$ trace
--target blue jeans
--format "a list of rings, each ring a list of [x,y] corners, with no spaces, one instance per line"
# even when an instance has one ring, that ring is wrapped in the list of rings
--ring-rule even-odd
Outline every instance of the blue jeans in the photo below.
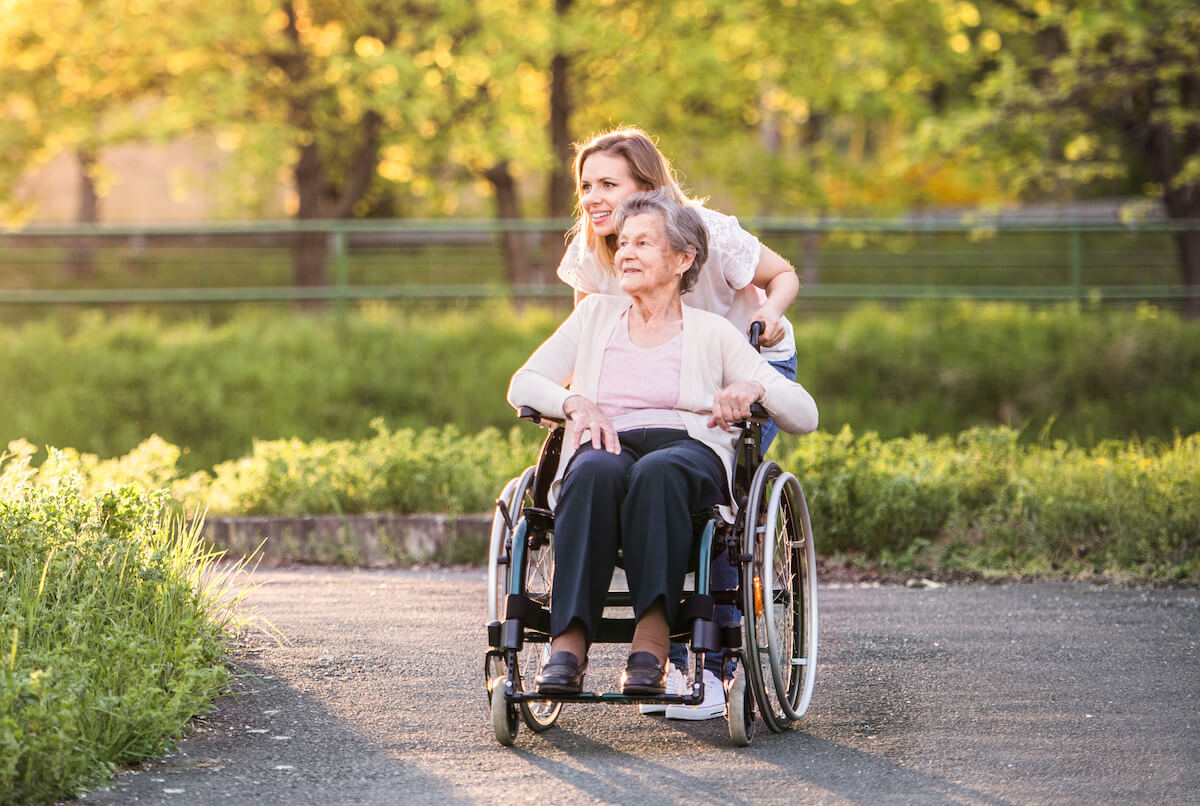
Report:
[[[729,563],[723,551],[719,556],[712,556],[710,563],[710,590],[736,590],[738,583],[738,569]],[[721,626],[738,626],[742,616],[737,606],[719,605],[714,608],[714,622]],[[671,662],[686,673],[689,667],[687,645],[683,643],[672,643],[669,652]],[[769,362],[778,372],[789,380],[795,381],[798,357],[794,354],[786,360]],[[780,431],[772,419],[763,425],[761,439],[763,456]],[[706,655],[705,668],[713,673],[719,680],[722,676],[723,652],[711,652]]]

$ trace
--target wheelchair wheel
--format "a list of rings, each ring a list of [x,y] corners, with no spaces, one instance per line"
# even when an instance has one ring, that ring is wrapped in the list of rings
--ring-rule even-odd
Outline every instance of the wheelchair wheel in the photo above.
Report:
[[[730,738],[735,746],[744,747],[750,744],[753,737],[755,715],[753,693],[747,688],[746,676],[738,675],[730,682],[727,694],[727,719]]]
[[[519,723],[516,706],[508,702],[504,694],[505,680],[502,676],[492,679],[490,687],[491,711],[494,734],[498,742],[504,746],[512,746],[519,729]]]
[[[520,702],[520,714],[526,725],[534,732],[543,732],[554,725],[561,711],[563,703],[544,701]],[[527,643],[522,651],[521,658],[518,662],[521,668],[531,670],[523,673],[523,679],[529,683],[531,691],[534,679],[550,656],[550,643]]]
[[[544,534],[530,538],[531,525],[524,515],[524,507],[530,504],[530,484],[533,478],[533,468],[529,468],[512,490],[510,513],[517,513],[511,536],[505,538],[505,567],[497,572],[497,579],[492,588],[498,621],[505,618],[504,607],[505,597],[522,589],[519,575],[524,573],[523,589],[526,596],[544,607],[549,606],[553,575],[553,553],[549,536]],[[517,655],[517,676],[523,690],[530,690],[534,680],[550,656],[548,637],[527,632],[522,648]],[[534,701],[520,703],[520,714],[532,731],[543,731],[555,724],[563,703]],[[488,675],[507,675],[506,662],[497,657],[487,670]],[[507,531],[506,523],[501,531]],[[545,640],[532,640],[539,637]]]
[[[511,554],[512,530],[497,504],[492,521],[489,548],[488,583],[489,598],[488,605],[488,623],[504,620],[505,599],[509,582],[508,571]],[[522,517],[522,509],[530,503],[529,493],[536,468],[530,466],[519,476],[512,479],[506,484],[497,501],[503,501],[514,524]]]
[[[817,615],[815,549],[804,495],[796,478],[769,461],[761,466],[752,481],[746,518],[748,547],[752,556],[743,587],[744,620],[747,650],[747,676],[765,723],[773,731],[787,730],[808,708],[815,679],[817,636]]]
[[[553,575],[553,553],[551,543],[547,541],[542,545],[531,547],[526,544],[523,554],[525,593],[531,599],[545,607],[549,606]],[[518,655],[517,664],[523,690],[532,690],[535,679],[550,656],[550,645],[548,639],[540,641],[528,640],[531,636],[527,635],[524,644]],[[562,708],[562,702],[521,702],[520,710],[522,717],[531,730],[538,732],[546,730],[555,723]],[[514,539],[526,540],[528,523],[518,522]]]

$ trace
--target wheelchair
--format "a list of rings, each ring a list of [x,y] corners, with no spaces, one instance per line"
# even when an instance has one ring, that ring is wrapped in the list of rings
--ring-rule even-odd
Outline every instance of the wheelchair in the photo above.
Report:
[[[484,668],[495,738],[501,745],[512,746],[522,720],[531,731],[542,732],[554,726],[565,703],[701,703],[704,698],[702,671],[707,653],[724,650],[728,731],[736,746],[750,745],[758,716],[772,733],[789,730],[807,711],[813,691],[817,659],[817,584],[815,548],[805,496],[797,477],[760,456],[761,426],[768,415],[757,403],[750,419],[740,425],[733,484],[736,518],[729,524],[715,509],[692,516],[698,537],[692,563],[694,585],[684,593],[672,640],[688,640],[696,668],[689,693],[642,696],[589,692],[567,695],[542,695],[533,690],[534,680],[549,656],[554,520],[549,498],[562,451],[563,422],[522,407],[519,418],[550,429],[536,463],[505,485],[497,501],[490,537],[488,575],[488,643]],[[634,618],[610,618],[606,613],[596,631],[594,643],[628,643],[633,636]],[[709,590],[710,558],[736,566],[739,586],[729,591]],[[741,626],[721,627],[713,622],[713,606],[719,604],[736,605],[742,613]],[[628,591],[609,590],[605,610],[632,606]],[[737,661],[738,670],[729,681],[730,665]]]

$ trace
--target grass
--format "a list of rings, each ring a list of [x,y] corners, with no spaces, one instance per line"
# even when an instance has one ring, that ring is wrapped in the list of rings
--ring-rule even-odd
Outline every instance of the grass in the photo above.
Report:
[[[25,456],[4,454],[0,459],[0,707],[0,805],[57,802],[105,779],[121,766],[159,755],[177,738],[190,718],[206,710],[226,685],[228,674],[222,660],[240,596],[231,591],[232,576],[240,566],[215,567],[217,557],[201,540],[198,520],[190,525],[164,507],[164,497],[130,484],[85,497],[68,462],[55,453],[35,474]]]

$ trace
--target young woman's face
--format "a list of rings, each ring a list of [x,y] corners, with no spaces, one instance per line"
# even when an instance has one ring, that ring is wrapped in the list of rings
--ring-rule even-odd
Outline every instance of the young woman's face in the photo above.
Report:
[[[661,215],[646,213],[627,218],[618,236],[618,248],[614,258],[614,264],[618,272],[622,291],[632,296],[673,285],[677,286],[681,275],[692,263],[691,254],[673,252],[667,240]]]
[[[623,200],[633,193],[643,189],[636,182],[624,157],[619,155],[598,152],[588,156],[581,167],[579,189],[581,210],[590,218],[594,232],[601,237],[613,234],[612,215]]]

